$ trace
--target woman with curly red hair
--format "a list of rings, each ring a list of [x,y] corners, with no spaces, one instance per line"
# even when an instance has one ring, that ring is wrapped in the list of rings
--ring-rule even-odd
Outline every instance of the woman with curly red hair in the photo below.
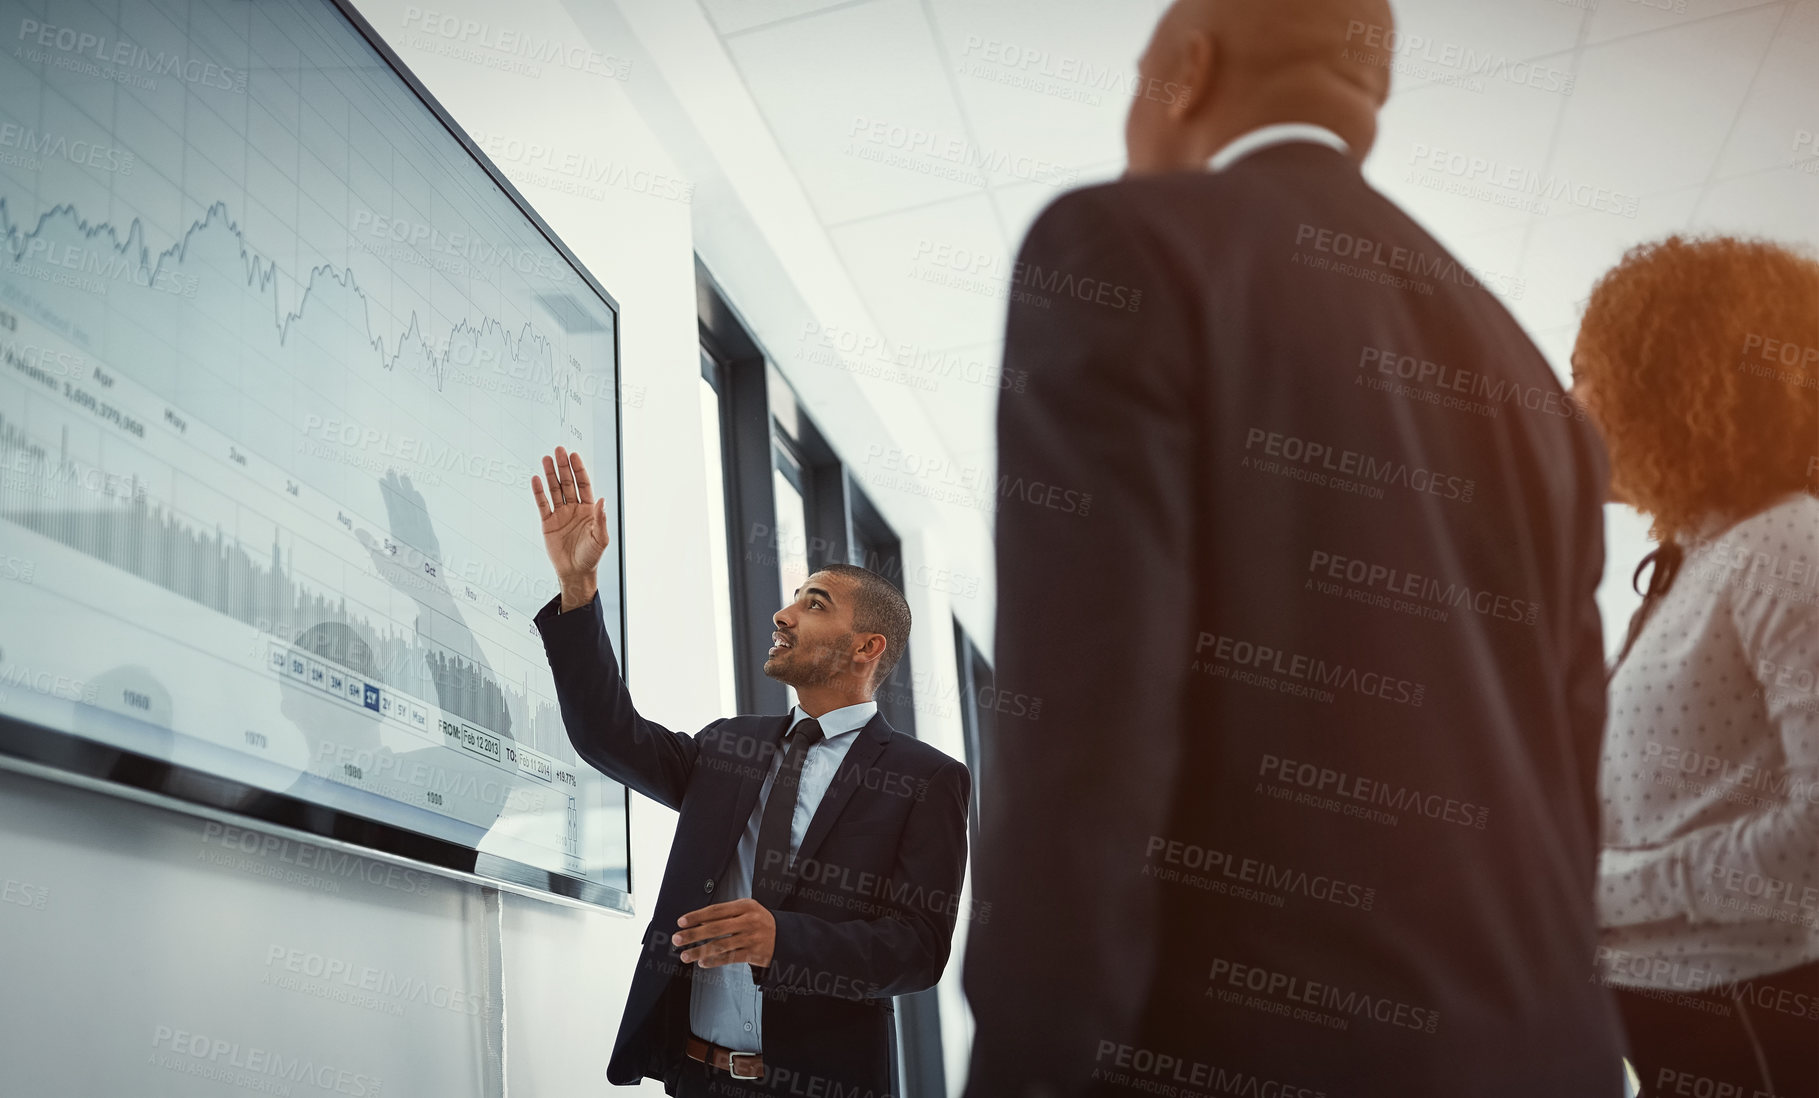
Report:
[[[1819,263],[1771,242],[1675,238],[1634,249],[1594,289],[1574,353],[1575,395],[1605,436],[1614,496],[1652,518],[1649,585],[1610,678],[1609,713],[1600,775],[1604,847],[1599,866],[1599,976],[1616,990],[1646,1091],[1819,1096],[1819,490]]]

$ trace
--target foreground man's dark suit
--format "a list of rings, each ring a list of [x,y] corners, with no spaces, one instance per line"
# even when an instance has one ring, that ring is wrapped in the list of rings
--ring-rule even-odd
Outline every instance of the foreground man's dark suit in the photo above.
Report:
[[[1152,1092],[1159,1083],[1205,1094],[1619,1096],[1619,1023],[1592,974],[1595,781],[1604,705],[1601,627],[1593,595],[1602,570],[1603,452],[1535,348],[1501,305],[1336,151],[1305,142],[1264,149],[1221,173],[1180,173],[1088,189],[1059,199],[1030,231],[1010,308],[1005,368],[1028,372],[1027,392],[1000,396],[996,686],[1037,716],[1004,715],[983,801],[975,890],[994,918],[970,932],[963,973],[978,1025],[969,1096]],[[1380,391],[1382,353],[1414,361],[1406,391]],[[1495,416],[1435,402],[1451,397],[1496,404]]]
[[[965,867],[970,776],[962,764],[911,737],[893,731],[880,714],[864,726],[838,769],[796,853],[800,874],[775,916],[776,949],[763,978],[764,1060],[769,1083],[783,1092],[885,1096],[891,1089],[890,1035],[895,1014],[891,998],[937,984],[948,958]],[[554,675],[562,717],[582,760],[681,815],[608,1068],[610,1082],[631,1085],[645,1075],[662,1080],[672,1095],[685,1060],[692,965],[680,961],[669,941],[679,915],[723,900],[713,892],[749,819],[789,718],[785,716],[741,716],[716,721],[692,736],[667,730],[637,714],[620,674],[596,601],[561,615],[555,599],[535,617]]]

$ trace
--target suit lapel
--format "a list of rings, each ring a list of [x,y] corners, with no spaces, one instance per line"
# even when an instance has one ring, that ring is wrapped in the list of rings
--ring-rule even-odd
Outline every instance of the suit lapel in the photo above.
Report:
[[[812,857],[861,783],[861,777],[881,753],[893,732],[880,713],[875,714],[862,729],[840,764],[813,817],[796,854],[796,861],[804,861]]]

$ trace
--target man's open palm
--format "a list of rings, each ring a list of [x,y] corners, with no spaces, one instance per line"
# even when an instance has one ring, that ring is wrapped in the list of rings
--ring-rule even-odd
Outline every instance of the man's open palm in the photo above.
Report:
[[[539,511],[546,550],[561,581],[572,581],[592,577],[610,541],[604,509],[605,500],[595,498],[585,466],[579,454],[572,454],[557,446],[553,457],[544,456],[543,466],[550,490],[546,495],[544,479],[533,475],[532,488]]]

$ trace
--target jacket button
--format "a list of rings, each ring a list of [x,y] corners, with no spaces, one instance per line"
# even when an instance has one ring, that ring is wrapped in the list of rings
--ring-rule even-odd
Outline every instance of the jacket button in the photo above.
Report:
[[[711,894],[713,891],[715,886],[715,882],[712,878],[705,880],[703,887],[703,892]]]

